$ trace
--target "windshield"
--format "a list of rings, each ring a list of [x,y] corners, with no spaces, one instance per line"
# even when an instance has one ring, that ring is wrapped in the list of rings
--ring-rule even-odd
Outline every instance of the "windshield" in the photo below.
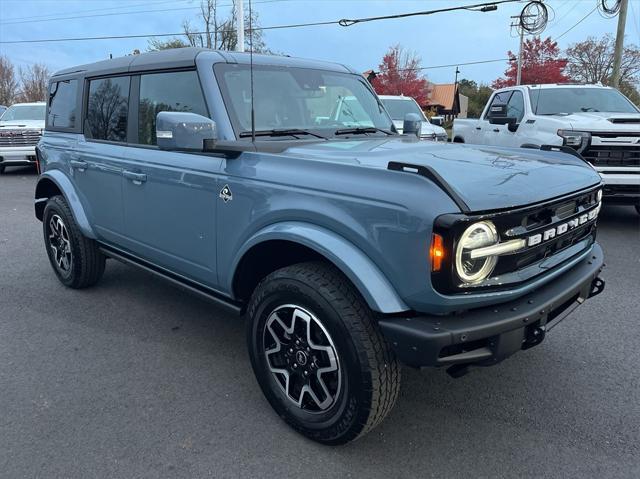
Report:
[[[10,107],[4,112],[0,118],[0,121],[14,121],[37,120],[45,121],[45,104],[41,105],[15,105]]]
[[[605,112],[628,113],[638,113],[638,109],[628,100],[616,90],[600,88],[540,88],[532,91],[530,95],[533,113],[540,115],[569,114],[583,112]]]
[[[404,120],[407,113],[414,113],[419,115],[422,120],[425,120],[423,113],[415,101],[408,99],[381,99],[385,107],[393,120]]]
[[[393,123],[363,79],[356,75],[315,69],[254,65],[254,106],[256,131],[279,130],[305,130],[325,137],[334,136],[342,128],[371,128],[366,134],[381,135],[386,133],[373,129],[390,130]],[[221,88],[226,106],[235,131],[240,135],[251,130],[251,93],[250,70],[248,65],[228,64],[217,64],[215,68],[216,76]]]

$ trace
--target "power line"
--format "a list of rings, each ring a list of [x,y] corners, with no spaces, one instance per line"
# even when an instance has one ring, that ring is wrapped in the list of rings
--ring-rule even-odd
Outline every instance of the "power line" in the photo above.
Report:
[[[102,17],[130,15],[146,13],[161,13],[174,11],[195,10],[200,10],[200,6],[196,7],[184,7],[160,9],[140,10],[125,12],[119,12],[85,15],[74,16],[34,20],[31,19],[18,21],[0,22],[3,25],[21,24],[30,23],[37,23],[55,21]],[[256,1],[257,4],[272,3],[280,2],[289,0],[264,0],[260,1]],[[226,4],[218,4],[217,7],[230,7],[234,5],[231,2]],[[166,4],[170,2],[162,2]]]
[[[568,33],[581,23],[598,9],[598,6],[597,6],[593,9],[583,17],[575,24],[571,27],[555,38],[554,41],[558,40]]]
[[[459,10],[486,11],[490,10],[482,10],[483,7],[497,6],[498,4],[519,2],[522,0],[497,0],[499,1],[487,2],[470,5],[443,8],[434,10],[413,12],[407,13],[372,17],[368,17],[356,19],[342,19],[337,23],[344,27],[355,25],[354,24],[381,20],[405,18],[415,16],[422,16]]]
[[[315,26],[322,26],[336,24],[343,26],[349,26],[360,23],[390,18],[401,18],[419,15],[425,15],[463,9],[467,10],[485,6],[494,6],[501,3],[507,3],[518,2],[522,0],[500,0],[496,2],[488,2],[460,7],[453,7],[429,11],[414,12],[383,17],[372,17],[356,19],[344,19],[328,21],[313,22],[262,27],[257,27],[253,29],[254,31],[263,30],[270,30],[290,28],[297,28]],[[53,43],[56,42],[79,41],[106,40],[136,38],[180,36],[185,34],[185,31],[177,33],[144,34],[130,35],[119,35],[84,37],[75,37],[51,39],[18,40],[0,41],[1,44]],[[264,0],[260,3],[265,3],[285,0]],[[207,32],[189,32],[193,34],[204,34]]]
[[[90,13],[114,10],[120,10],[124,8],[132,8],[150,6],[158,6],[163,4],[172,3],[184,2],[189,0],[166,0],[153,3],[148,2],[144,3],[123,6],[102,8],[63,13],[51,14],[37,16],[17,17],[8,18],[0,21],[0,24],[4,24],[21,23],[20,20],[25,20],[30,21],[38,19],[58,20],[58,18],[48,18],[51,17],[57,17],[61,15],[72,15]],[[128,12],[122,12],[122,14],[126,14]]]

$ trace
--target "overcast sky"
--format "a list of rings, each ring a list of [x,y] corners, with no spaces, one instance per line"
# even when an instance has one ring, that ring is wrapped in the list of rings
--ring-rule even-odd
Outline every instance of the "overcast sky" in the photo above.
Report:
[[[269,48],[287,55],[335,61],[348,64],[362,71],[376,67],[390,45],[399,44],[418,53],[424,67],[504,58],[508,49],[516,50],[519,42],[509,31],[510,16],[519,14],[523,3],[500,5],[497,11],[485,13],[465,11],[360,24],[345,28],[335,25],[265,31],[264,37]],[[0,41],[180,32],[183,19],[191,19],[195,24],[199,0],[0,0]],[[259,13],[261,26],[267,26],[383,15],[477,3],[483,0],[413,0],[253,0],[253,8]],[[5,55],[19,67],[38,62],[46,64],[52,71],[71,66],[126,54],[137,48],[143,51],[147,48],[147,39],[140,39],[24,44],[0,44],[0,54]],[[596,6],[598,0],[546,0],[551,9],[550,20],[543,36],[557,37],[573,26]],[[598,37],[616,31],[617,19],[603,18],[597,10],[558,40],[562,49],[591,35]],[[507,63],[500,63],[460,66],[461,77],[488,83],[503,74]],[[626,29],[626,41],[640,44],[640,0],[631,0]],[[455,67],[425,70],[428,80],[438,83],[453,82]],[[55,18],[94,15],[87,18],[51,20]],[[230,4],[232,0],[219,0],[220,5]]]

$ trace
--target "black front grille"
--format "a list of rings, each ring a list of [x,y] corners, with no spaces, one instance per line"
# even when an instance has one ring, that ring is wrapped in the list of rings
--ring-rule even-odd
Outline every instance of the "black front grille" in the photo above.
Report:
[[[0,130],[0,147],[6,147],[35,146],[38,142],[41,136],[40,130]]]
[[[581,155],[589,162],[596,166],[640,167],[640,144],[631,146],[591,146],[584,151]]]
[[[572,225],[563,232],[534,244],[529,244],[530,237],[540,234],[543,238],[546,231],[596,212],[598,205],[597,193],[599,186],[582,193],[551,201],[535,206],[520,208],[515,210],[479,215],[442,215],[436,222],[435,232],[443,236],[445,243],[445,250],[453,252],[445,260],[445,264],[441,271],[432,273],[433,284],[441,293],[465,293],[470,291],[510,289],[539,275],[546,273],[577,255],[593,243],[596,233],[596,217],[592,217],[583,223]],[[453,259],[457,245],[457,240],[469,225],[482,220],[492,221],[499,233],[501,242],[517,239],[525,239],[527,246],[513,253],[500,256],[491,277],[480,283],[471,285],[462,283],[458,278]]]

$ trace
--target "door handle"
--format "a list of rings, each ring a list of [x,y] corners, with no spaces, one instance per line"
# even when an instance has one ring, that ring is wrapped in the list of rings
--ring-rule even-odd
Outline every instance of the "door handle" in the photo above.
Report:
[[[81,171],[83,171],[88,168],[88,164],[86,161],[74,159],[71,159],[69,162],[70,166],[77,169]]]
[[[481,130],[481,127],[475,127],[476,130]]]
[[[132,181],[134,184],[139,185],[146,181],[147,179],[147,175],[142,173],[139,173],[127,170],[123,170],[123,176],[128,179]]]
[[[493,129],[493,132],[499,132],[501,131],[497,128]]]

